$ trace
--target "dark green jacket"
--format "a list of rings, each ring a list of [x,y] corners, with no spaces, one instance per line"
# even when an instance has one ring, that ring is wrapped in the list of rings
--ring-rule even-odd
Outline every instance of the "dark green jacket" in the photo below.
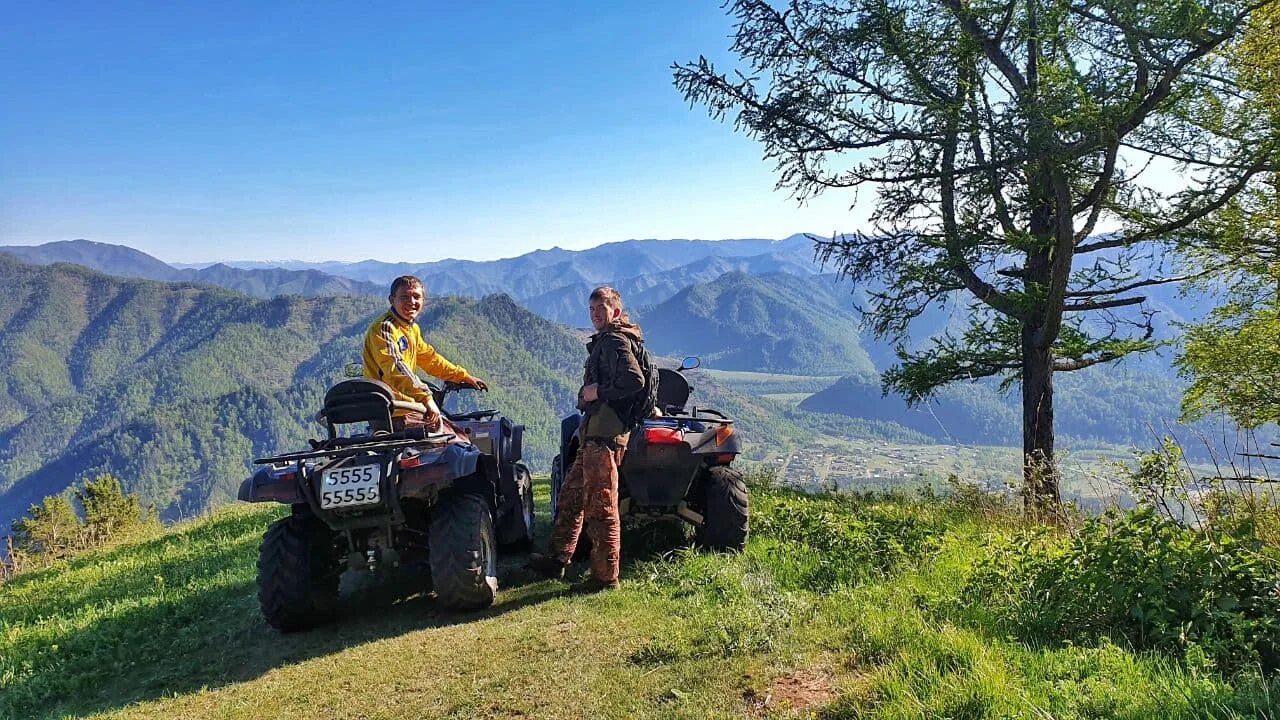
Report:
[[[640,328],[634,324],[618,321],[592,336],[587,345],[589,355],[584,367],[583,385],[597,383],[599,400],[586,404],[579,395],[578,408],[585,411],[584,437],[615,437],[628,429],[623,419],[629,417],[633,406],[644,387],[644,375],[634,349],[643,338]]]

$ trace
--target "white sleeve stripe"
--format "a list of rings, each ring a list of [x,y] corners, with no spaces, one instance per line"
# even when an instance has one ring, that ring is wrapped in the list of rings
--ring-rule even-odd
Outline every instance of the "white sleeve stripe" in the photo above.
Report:
[[[425,389],[423,384],[414,371],[408,367],[394,340],[392,321],[383,321],[381,328],[381,334],[389,354],[393,358],[396,370],[411,379],[414,387],[418,389]]]

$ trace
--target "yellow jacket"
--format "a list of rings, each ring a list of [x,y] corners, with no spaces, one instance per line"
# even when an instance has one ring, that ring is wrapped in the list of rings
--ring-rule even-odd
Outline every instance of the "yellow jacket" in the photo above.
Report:
[[[428,404],[431,400],[430,388],[415,374],[415,367],[443,380],[458,382],[470,376],[467,370],[448,361],[423,339],[419,326],[415,323],[407,323],[389,310],[371,324],[366,333],[363,351],[363,367],[365,376],[385,383],[392,388],[397,400]],[[397,411],[398,416],[405,411]]]

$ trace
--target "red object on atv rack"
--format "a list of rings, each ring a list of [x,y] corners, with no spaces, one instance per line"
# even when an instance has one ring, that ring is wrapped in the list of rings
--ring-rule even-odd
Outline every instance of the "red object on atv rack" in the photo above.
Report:
[[[644,430],[644,438],[647,443],[657,445],[678,445],[683,443],[684,439],[682,431],[676,427],[646,427]]]

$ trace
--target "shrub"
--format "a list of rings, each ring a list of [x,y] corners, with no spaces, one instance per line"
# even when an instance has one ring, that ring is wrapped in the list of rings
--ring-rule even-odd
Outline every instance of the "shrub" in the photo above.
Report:
[[[25,554],[42,556],[51,560],[66,557],[85,546],[85,530],[69,500],[64,496],[48,496],[41,503],[31,505],[26,516],[12,523],[14,547]]]
[[[137,495],[125,493],[119,479],[109,474],[101,474],[91,480],[86,481],[80,489],[76,490],[75,495],[84,511],[84,524],[94,543],[106,542],[113,537],[142,525],[153,524],[156,520],[155,511],[143,507]]]
[[[83,520],[65,495],[48,496],[39,504],[31,505],[26,516],[12,523],[12,544],[4,575],[8,576],[25,569],[33,569],[46,566],[52,562],[146,529],[159,526],[158,516],[153,508],[144,508],[137,496],[125,492],[119,480],[110,474],[101,474],[74,490],[74,496],[83,511]]]
[[[1088,520],[1074,538],[1039,529],[1027,529],[998,545],[979,563],[962,594],[962,601],[974,611],[985,613],[1001,628],[1031,642],[1091,642],[1107,636],[1141,649],[1161,650],[1183,658],[1203,657],[1225,672],[1260,663],[1265,669],[1274,669],[1280,659],[1280,583],[1275,562],[1258,552],[1258,542],[1238,528],[1191,529],[1143,508],[1119,517]]]

